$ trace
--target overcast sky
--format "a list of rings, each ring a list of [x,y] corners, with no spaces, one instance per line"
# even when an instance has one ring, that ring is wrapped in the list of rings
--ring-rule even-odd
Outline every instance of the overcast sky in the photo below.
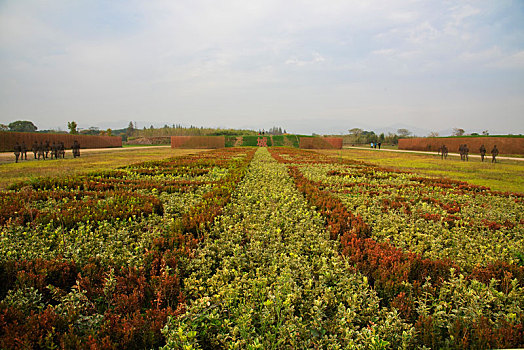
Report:
[[[391,0],[371,1],[304,1],[190,0],[140,1],[54,0],[50,1],[0,0],[0,123],[6,124],[16,120],[32,120],[39,129],[58,128],[67,129],[67,122],[74,120],[81,126],[126,127],[129,121],[137,121],[139,126],[171,124],[258,129],[280,126],[291,132],[317,133],[342,132],[354,127],[372,129],[404,125],[434,132],[459,126],[470,132],[488,130],[492,133],[524,133],[524,1],[395,1]]]

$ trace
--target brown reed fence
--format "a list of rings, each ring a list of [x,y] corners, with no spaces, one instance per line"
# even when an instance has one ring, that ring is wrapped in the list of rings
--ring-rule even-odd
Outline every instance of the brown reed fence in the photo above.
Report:
[[[6,152],[14,150],[14,147],[17,142],[20,144],[25,143],[27,149],[30,150],[34,142],[40,143],[40,142],[44,143],[48,140],[51,145],[54,142],[63,142],[66,149],[70,149],[74,141],[78,141],[82,149],[95,148],[109,148],[122,147],[122,138],[119,136],[103,136],[81,135],[64,134],[36,133],[12,132],[7,131],[5,132],[0,132],[0,151]]]
[[[456,153],[458,152],[460,145],[465,144],[468,146],[470,153],[479,154],[481,145],[484,145],[489,155],[494,145],[496,145],[500,154],[507,154],[524,155],[524,137],[467,137],[437,138],[427,137],[425,138],[419,138],[399,139],[398,148],[404,150],[429,151],[437,152],[445,144],[449,152]]]
[[[343,138],[327,137],[301,137],[299,140],[299,148],[308,149],[342,149],[343,142]]]
[[[225,148],[225,136],[171,136],[171,148],[201,149],[210,149]]]

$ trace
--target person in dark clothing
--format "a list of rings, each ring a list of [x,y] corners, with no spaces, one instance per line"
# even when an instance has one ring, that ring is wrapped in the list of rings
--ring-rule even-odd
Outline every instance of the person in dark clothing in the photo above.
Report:
[[[34,154],[34,159],[37,159],[38,145],[37,141],[35,141],[32,146],[32,151]]]
[[[378,148],[381,149],[381,142],[378,142]]]
[[[42,157],[43,160],[45,160],[44,149],[44,147],[41,141],[38,146],[38,159],[40,159]]]
[[[24,141],[22,141],[21,148],[21,160],[27,160],[27,148]]]
[[[80,156],[80,145],[77,140],[74,140],[73,147],[72,145],[73,157],[75,158]]]
[[[14,147],[15,161],[17,164],[22,150],[20,145],[17,141]]]
[[[50,145],[48,140],[46,140],[44,146],[45,157],[46,159],[49,158]]]
[[[463,144],[460,144],[459,148],[459,152],[461,160],[463,161],[464,159]]]
[[[499,150],[498,150],[496,145],[495,144],[492,150],[491,149],[492,159],[492,163],[496,163],[496,156],[498,156],[499,152]]]
[[[486,153],[486,149],[484,145],[482,144],[480,148],[481,161],[482,161],[483,163],[484,159]]]
[[[464,159],[465,161],[469,161],[469,149],[465,143],[463,149],[464,155]]]
[[[65,156],[65,147],[63,142],[60,142],[59,145],[59,157],[63,158],[64,160]]]
[[[54,140],[51,146],[51,159],[57,159],[57,146]]]

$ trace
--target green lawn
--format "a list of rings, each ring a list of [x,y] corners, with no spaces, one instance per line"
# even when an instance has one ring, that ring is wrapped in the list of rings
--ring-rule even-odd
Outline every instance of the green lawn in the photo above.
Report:
[[[460,161],[458,157],[449,157],[445,161],[436,155],[430,155],[409,153],[393,152],[382,152],[374,150],[344,149],[342,150],[322,150],[318,152],[338,157],[363,161],[381,166],[433,176],[444,177],[468,182],[474,184],[489,187],[494,190],[516,192],[524,193],[524,162],[520,161],[516,161],[502,160],[495,164],[490,163],[491,158],[483,163],[477,158],[472,158],[467,162]]]

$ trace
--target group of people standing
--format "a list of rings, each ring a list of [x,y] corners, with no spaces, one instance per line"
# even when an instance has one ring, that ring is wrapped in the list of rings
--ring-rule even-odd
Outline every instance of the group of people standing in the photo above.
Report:
[[[31,150],[34,155],[34,159],[43,160],[50,158],[50,159],[54,159],[65,158],[65,146],[62,141],[54,142],[51,145],[47,139],[44,143],[35,141],[32,146]],[[23,140],[20,145],[17,141],[14,147],[15,161],[17,164],[19,159],[22,160],[27,160],[27,154],[28,150]],[[76,139],[71,147],[72,149],[73,157],[75,158],[80,156],[80,145]]]
[[[461,144],[458,150],[462,161],[468,161],[469,159],[469,149],[467,145],[468,144]],[[438,150],[441,157],[443,159],[447,158],[448,153],[448,149],[446,145],[442,145]],[[491,151],[492,159],[492,163],[496,163],[496,157],[498,156],[499,152],[499,151],[496,145],[495,144],[493,148]],[[482,144],[479,150],[480,151],[481,161],[484,162],[484,159],[487,151],[484,145]]]
[[[465,144],[461,144],[459,147],[459,153],[462,161],[469,161],[469,149],[467,145]]]
[[[495,163],[496,161],[496,156],[498,156],[499,152],[496,145],[495,144],[492,150],[491,149],[492,159],[492,163]],[[484,161],[484,158],[486,153],[486,149],[484,145],[481,145],[480,149],[480,153],[482,162]]]

